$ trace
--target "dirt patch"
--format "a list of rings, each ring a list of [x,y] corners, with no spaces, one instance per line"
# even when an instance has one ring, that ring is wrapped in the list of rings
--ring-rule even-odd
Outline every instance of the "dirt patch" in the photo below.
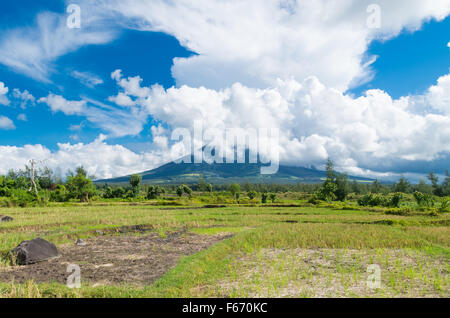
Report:
[[[189,233],[178,232],[163,238],[154,233],[143,236],[102,236],[86,240],[87,246],[66,245],[58,248],[62,257],[50,261],[27,266],[0,268],[0,281],[22,283],[32,279],[35,283],[54,282],[65,284],[69,275],[66,271],[69,264],[80,265],[82,282],[92,285],[104,285],[123,284],[139,286],[148,285],[155,281],[176,265],[181,257],[193,254],[207,248],[231,235],[224,235],[206,236]]]

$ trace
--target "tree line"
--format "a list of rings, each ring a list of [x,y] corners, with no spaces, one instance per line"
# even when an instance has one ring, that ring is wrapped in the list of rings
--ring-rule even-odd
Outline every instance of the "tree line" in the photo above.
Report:
[[[332,161],[328,160],[326,170],[326,177],[322,184],[252,184],[248,182],[241,184],[234,183],[230,185],[224,184],[214,185],[208,182],[200,175],[197,184],[165,185],[143,185],[141,176],[137,174],[130,176],[129,184],[120,186],[107,184],[97,185],[92,181],[96,178],[89,175],[84,167],[78,167],[73,171],[69,171],[64,180],[56,175],[51,169],[46,167],[36,170],[34,179],[37,191],[32,191],[31,170],[27,165],[23,170],[11,170],[5,175],[0,175],[0,204],[25,206],[33,203],[38,204],[49,202],[64,202],[72,200],[87,202],[95,198],[102,199],[125,199],[148,200],[157,199],[167,194],[180,198],[184,196],[192,198],[194,192],[199,193],[227,192],[238,202],[243,192],[251,201],[260,195],[263,204],[269,200],[275,202],[277,193],[297,192],[312,194],[312,200],[333,201],[345,201],[351,192],[365,197],[370,201],[369,195],[387,195],[397,193],[414,194],[418,201],[425,202],[427,197],[433,195],[439,197],[450,196],[450,176],[448,170],[442,182],[433,172],[428,175],[428,182],[422,180],[417,184],[411,184],[407,178],[402,177],[395,184],[383,184],[376,180],[370,183],[364,182],[350,181],[348,175],[336,172]]]

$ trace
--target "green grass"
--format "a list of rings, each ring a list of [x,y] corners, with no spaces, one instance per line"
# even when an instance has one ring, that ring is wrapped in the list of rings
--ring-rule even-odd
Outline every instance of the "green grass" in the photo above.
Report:
[[[449,297],[449,285],[450,229],[448,225],[450,217],[445,213],[433,218],[424,214],[407,216],[393,215],[362,210],[340,210],[330,207],[299,207],[291,208],[230,206],[226,208],[206,209],[185,209],[137,204],[109,203],[106,205],[83,205],[57,206],[48,208],[0,209],[0,214],[12,216],[15,220],[10,223],[0,224],[0,240],[1,266],[8,266],[7,253],[23,240],[30,239],[40,236],[57,244],[73,242],[77,237],[86,238],[96,235],[95,230],[106,230],[129,225],[151,225],[155,231],[161,234],[187,227],[189,231],[204,235],[214,235],[220,233],[228,233],[236,235],[199,253],[181,259],[177,266],[152,285],[139,288],[126,286],[83,287],[74,291],[61,284],[14,284],[0,283],[0,297],[224,297],[282,296],[291,297],[319,297],[336,296],[381,297],[410,296]],[[383,288],[373,293],[363,288],[366,276],[365,266],[371,262],[382,263],[383,273]],[[310,262],[319,261],[316,270],[311,270]],[[318,250],[317,259],[312,256],[302,257]],[[316,290],[306,286],[317,286]]]

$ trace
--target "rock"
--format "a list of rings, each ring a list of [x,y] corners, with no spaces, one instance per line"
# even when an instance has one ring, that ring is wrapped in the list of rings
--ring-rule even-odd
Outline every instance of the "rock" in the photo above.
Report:
[[[10,222],[14,220],[12,217],[0,215],[0,222]]]
[[[105,233],[101,232],[103,231],[97,230],[94,232],[98,235],[102,235]]]
[[[27,265],[49,260],[55,258],[59,256],[56,246],[52,243],[40,238],[28,241],[24,241],[11,251],[11,253],[17,265]]]
[[[82,239],[78,239],[76,242],[76,245],[79,246],[86,246],[87,245],[86,242],[85,243]]]

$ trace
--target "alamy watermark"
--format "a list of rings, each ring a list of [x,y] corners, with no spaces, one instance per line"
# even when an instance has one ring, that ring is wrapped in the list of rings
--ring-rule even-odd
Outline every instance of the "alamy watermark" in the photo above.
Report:
[[[80,29],[81,27],[81,9],[79,5],[75,4],[71,4],[67,7],[66,11],[69,15],[67,18],[66,23],[68,28],[71,29]]]
[[[368,29],[380,29],[381,27],[382,22],[381,11],[381,6],[378,4],[372,4],[368,6],[366,11],[369,15],[366,21]]]
[[[177,128],[173,130],[171,137],[172,141],[183,142],[185,149],[190,150],[190,155],[180,158],[174,157],[178,154],[172,154],[172,160],[176,163],[187,163],[230,164],[237,163],[242,164],[247,163],[252,164],[261,163],[262,165],[260,170],[261,174],[266,175],[277,174],[279,167],[279,129],[275,128],[228,128],[224,129],[212,128],[204,129],[203,121],[195,121],[193,131],[186,128]]]
[[[77,289],[81,288],[81,270],[79,266],[75,264],[69,264],[67,268],[66,272],[70,274],[67,278],[66,285],[69,289],[77,288]]]
[[[367,273],[369,274],[367,280],[367,287],[370,289],[377,289],[381,288],[381,269],[379,265],[375,264],[372,264],[367,267]]]

